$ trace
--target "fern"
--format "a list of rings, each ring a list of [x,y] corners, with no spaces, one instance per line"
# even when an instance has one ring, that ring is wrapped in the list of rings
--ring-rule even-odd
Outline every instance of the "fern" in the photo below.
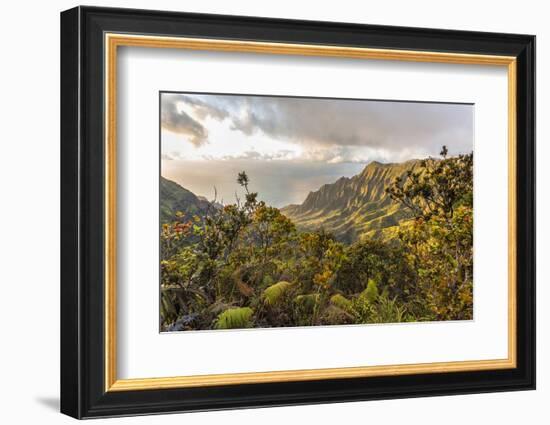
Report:
[[[367,288],[361,293],[360,297],[361,297],[365,299],[370,303],[374,302],[378,297],[379,294],[376,282],[372,279],[369,279],[368,282]]]
[[[253,310],[248,307],[242,307],[238,308],[231,308],[226,310],[219,315],[215,322],[215,329],[227,329],[244,328],[251,327],[252,323],[251,319],[253,314]]]
[[[352,302],[344,296],[340,294],[336,294],[332,296],[330,300],[333,305],[343,310],[347,311],[351,308],[352,304]]]
[[[293,284],[289,282],[285,281],[281,281],[277,283],[272,285],[265,289],[263,294],[266,304],[271,305],[275,305],[282,297],[286,293],[292,288]]]

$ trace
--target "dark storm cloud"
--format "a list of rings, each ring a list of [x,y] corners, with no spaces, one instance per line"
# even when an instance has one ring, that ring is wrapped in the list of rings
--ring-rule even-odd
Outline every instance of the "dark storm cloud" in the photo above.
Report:
[[[194,114],[200,121],[209,116],[217,120],[229,120],[230,128],[248,136],[261,132],[273,138],[303,145],[309,149],[329,147],[352,148],[359,146],[375,149],[383,149],[387,152],[399,152],[403,150],[437,153],[443,144],[449,146],[451,153],[472,151],[473,107],[469,105],[382,101],[346,100],[331,99],[219,95],[172,95],[166,95],[167,121],[165,126],[163,113],[163,126],[173,132],[175,127],[182,133],[194,136],[195,146],[207,140],[207,131],[198,121],[185,114],[177,113],[176,102],[181,102],[193,108]]]

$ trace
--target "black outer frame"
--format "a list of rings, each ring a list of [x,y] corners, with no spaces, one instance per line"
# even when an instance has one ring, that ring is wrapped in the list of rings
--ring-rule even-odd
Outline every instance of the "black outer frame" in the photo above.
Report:
[[[76,418],[84,418],[251,407],[306,404],[535,389],[535,36],[305,21],[108,8],[78,7],[61,13],[61,412]],[[104,53],[103,36],[105,32],[112,32],[344,46],[516,56],[517,63],[517,368],[506,370],[425,374],[379,377],[156,390],[113,392],[104,392],[104,170]]]

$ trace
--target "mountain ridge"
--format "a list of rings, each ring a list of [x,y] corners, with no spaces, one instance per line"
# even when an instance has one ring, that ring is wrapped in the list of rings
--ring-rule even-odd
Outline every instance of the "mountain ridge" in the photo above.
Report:
[[[394,181],[396,177],[403,177],[409,169],[417,168],[421,160],[414,159],[399,163],[381,163],[377,161],[370,162],[360,173],[350,177],[342,177],[332,183],[325,184],[315,191],[309,193],[302,204],[294,204],[283,207],[281,211],[294,222],[300,230],[310,231],[322,227],[333,234],[341,241],[352,242],[362,237],[378,235],[395,226],[402,220],[409,218],[408,213],[398,204],[393,201],[385,191],[386,187]]]
[[[373,161],[366,165],[361,172],[351,177],[341,177],[332,183],[324,184],[314,191],[310,191],[301,204],[291,204],[281,208],[281,212],[293,221],[300,231],[314,231],[321,228],[333,234],[340,241],[351,243],[364,237],[383,236],[391,236],[401,221],[411,218],[409,213],[399,204],[392,200],[385,190],[396,178],[405,176],[406,172],[419,166],[421,160],[414,159],[399,163],[384,163]],[[160,205],[161,223],[171,222],[178,211],[182,213],[185,219],[191,219],[196,215],[204,215],[211,208],[220,208],[222,204],[212,203],[202,196],[197,195],[175,182],[161,176],[160,187]]]
[[[162,223],[166,223],[173,220],[177,212],[181,212],[187,220],[191,219],[194,215],[200,215],[205,214],[212,205],[206,198],[200,197],[177,183],[162,176],[160,178],[160,218]]]

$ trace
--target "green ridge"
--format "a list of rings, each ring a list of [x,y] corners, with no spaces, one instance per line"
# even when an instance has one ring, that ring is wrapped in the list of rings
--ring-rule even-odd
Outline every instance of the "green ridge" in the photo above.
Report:
[[[331,184],[326,184],[316,191],[309,194],[301,205],[290,205],[280,210],[295,223],[300,230],[307,231],[312,231],[321,227],[332,233],[340,240],[350,243],[368,236],[387,236],[393,234],[396,226],[402,221],[410,217],[408,213],[399,205],[391,200],[385,189],[393,182],[396,177],[402,176],[412,167],[418,166],[419,160],[412,160],[408,162],[384,164],[374,161],[367,165],[361,173],[349,178],[343,177]]]

